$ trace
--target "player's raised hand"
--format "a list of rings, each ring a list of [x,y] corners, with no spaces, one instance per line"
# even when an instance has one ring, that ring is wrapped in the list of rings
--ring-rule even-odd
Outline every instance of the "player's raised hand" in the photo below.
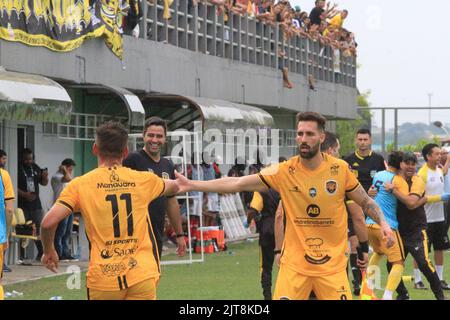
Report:
[[[46,254],[45,252],[42,256],[41,261],[45,266],[48,269],[55,273],[57,273],[58,264],[59,262],[59,258],[57,252],[53,249],[50,253]]]

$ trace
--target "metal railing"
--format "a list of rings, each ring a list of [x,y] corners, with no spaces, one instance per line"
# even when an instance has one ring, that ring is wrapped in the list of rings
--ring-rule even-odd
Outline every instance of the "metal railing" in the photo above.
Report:
[[[307,76],[312,75],[317,80],[343,84],[347,86],[356,88],[356,58],[340,56],[340,72],[335,72],[333,49],[328,46],[322,47],[319,42],[297,36],[284,40],[282,30],[277,23],[275,28],[252,17],[228,14],[228,19],[224,22],[224,14],[217,15],[217,6],[200,3],[195,7],[188,6],[188,0],[174,0],[170,9],[171,19],[167,20],[163,18],[163,3],[151,4],[146,1],[142,2],[144,15],[141,37],[155,41],[162,42],[192,51],[237,61],[278,69],[280,65],[288,68],[290,72]],[[282,58],[278,56],[278,49],[283,49],[286,55]]]

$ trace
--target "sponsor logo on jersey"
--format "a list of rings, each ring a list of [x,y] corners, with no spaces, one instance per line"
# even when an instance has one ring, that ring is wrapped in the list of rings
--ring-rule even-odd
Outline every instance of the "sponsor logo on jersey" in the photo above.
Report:
[[[169,174],[166,172],[162,172],[162,177],[161,175],[162,179],[169,180],[170,178]]]
[[[120,180],[120,179],[116,172],[114,171],[116,170],[112,170],[110,176],[110,182],[112,183],[119,182]]]
[[[297,186],[295,186],[288,191],[293,192],[300,193],[301,192],[299,187]]]
[[[132,257],[131,257],[128,263],[129,270],[130,269],[132,269],[136,267],[138,263],[137,260]]]
[[[306,254],[305,253],[305,258],[308,263],[315,265],[321,265],[327,263],[330,259],[331,261],[331,257],[327,255],[319,259],[317,259]]]
[[[123,273],[126,269],[126,265],[123,263],[117,263],[113,264],[100,264],[101,272],[102,270],[103,275],[110,277],[118,276],[119,275]]]
[[[308,206],[306,212],[309,217],[315,218],[319,216],[320,214],[320,207],[314,204]]]
[[[336,164],[335,164],[331,166],[330,171],[331,175],[334,176],[338,175],[339,174],[339,170],[340,166]]]
[[[309,190],[309,195],[313,198],[317,196],[317,192],[316,188],[312,188],[310,189]]]
[[[116,182],[114,183],[97,183],[97,188],[100,189],[108,189],[125,188],[136,187],[136,183],[132,182]]]
[[[101,257],[104,259],[109,259],[113,257],[127,257],[127,256],[135,254],[137,247],[133,247],[131,248],[123,249],[119,248],[109,249],[103,249],[101,252]]]
[[[325,188],[327,192],[331,195],[332,195],[336,194],[337,190],[337,186],[338,186],[336,181],[334,180],[328,180],[325,184]]]

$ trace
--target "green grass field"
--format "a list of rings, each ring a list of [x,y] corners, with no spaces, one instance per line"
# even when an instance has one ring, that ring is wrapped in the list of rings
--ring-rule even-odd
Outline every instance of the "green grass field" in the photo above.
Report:
[[[230,245],[228,251],[214,254],[205,255],[205,262],[188,265],[171,265],[162,267],[162,275],[158,289],[158,299],[169,300],[177,300],[181,299],[194,300],[257,300],[262,299],[259,277],[259,248],[256,241]],[[70,290],[66,288],[67,275],[41,279],[13,285],[5,286],[5,291],[14,291],[23,292],[23,296],[10,299],[47,300],[53,296],[60,296],[65,300],[86,300],[85,275],[84,273],[80,290]],[[405,283],[413,300],[433,300],[434,296],[430,290],[422,291],[414,290],[411,283]],[[412,261],[408,258],[406,265],[405,275],[412,275]],[[450,267],[446,267],[445,271],[447,280],[450,280]],[[381,286],[386,284],[386,273],[384,271]],[[446,261],[450,261],[450,254],[446,253]],[[382,296],[382,291],[377,291],[378,298]],[[274,273],[274,280],[276,277],[276,267]],[[423,276],[426,286],[428,284]]]

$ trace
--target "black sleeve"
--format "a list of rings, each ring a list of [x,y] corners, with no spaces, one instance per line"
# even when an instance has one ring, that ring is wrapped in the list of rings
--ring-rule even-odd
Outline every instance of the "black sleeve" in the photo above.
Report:
[[[171,162],[173,161],[168,160],[168,166],[167,164],[168,172],[169,176],[171,180],[175,180],[175,168],[173,163]],[[165,196],[169,199],[175,197],[175,195],[171,195],[173,196]]]
[[[168,160],[168,170],[169,176],[171,180],[175,180],[176,179],[175,176],[175,167],[172,161]]]
[[[127,158],[123,160],[122,165],[131,169],[137,169],[136,166],[136,162],[134,160],[134,156],[133,154],[129,154]]]
[[[382,171],[386,170],[386,167],[384,159],[380,154],[380,170],[378,171]]]

